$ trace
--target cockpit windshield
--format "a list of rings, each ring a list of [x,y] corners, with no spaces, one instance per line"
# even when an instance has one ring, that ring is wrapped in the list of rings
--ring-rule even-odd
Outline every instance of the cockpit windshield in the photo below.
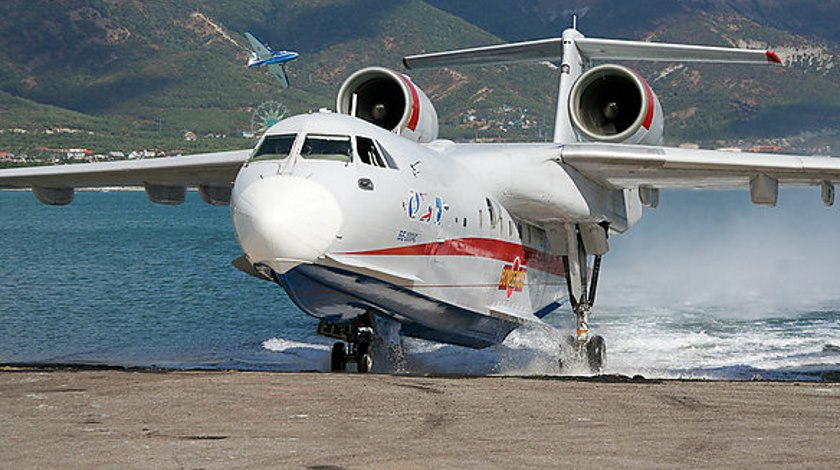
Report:
[[[300,155],[304,159],[323,160],[336,161],[345,163],[349,163],[352,158],[352,151],[351,140],[349,136],[321,135],[310,134],[306,138],[302,147]]]
[[[252,161],[265,160],[285,159],[289,154],[296,137],[296,134],[287,134],[285,135],[272,135],[266,136],[264,140],[252,157]]]

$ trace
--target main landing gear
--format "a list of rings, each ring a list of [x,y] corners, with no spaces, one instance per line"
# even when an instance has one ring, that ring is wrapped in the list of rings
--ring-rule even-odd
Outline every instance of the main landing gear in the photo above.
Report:
[[[606,242],[607,227],[598,225],[588,227],[572,225],[567,225],[565,230],[566,238],[567,255],[563,257],[563,265],[571,304],[577,323],[576,334],[568,338],[566,345],[561,345],[560,367],[562,372],[570,361],[584,363],[592,373],[597,373],[604,367],[606,360],[606,347],[604,338],[600,336],[590,336],[589,318],[595,299],[600,271],[602,255],[608,250]],[[588,271],[587,257],[590,253],[595,257],[590,278]]]
[[[323,321],[319,324],[318,334],[330,337],[345,340],[334,343],[331,350],[330,369],[334,372],[346,371],[348,363],[355,362],[359,373],[369,373],[373,366],[373,357],[371,349],[371,345],[375,337],[373,326],[369,315],[362,315],[348,325],[342,325],[330,323]]]

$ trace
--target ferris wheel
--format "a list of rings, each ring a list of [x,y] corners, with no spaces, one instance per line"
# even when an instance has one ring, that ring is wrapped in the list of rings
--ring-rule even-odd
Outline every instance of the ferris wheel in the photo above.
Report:
[[[259,104],[257,108],[253,113],[251,117],[251,131],[257,134],[261,134],[285,117],[289,110],[281,103],[277,101],[270,100]]]

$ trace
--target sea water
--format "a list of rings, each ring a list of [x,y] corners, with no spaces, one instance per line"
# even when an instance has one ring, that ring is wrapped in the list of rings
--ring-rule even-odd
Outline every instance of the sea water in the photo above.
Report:
[[[182,206],[168,207],[151,204],[142,192],[79,192],[74,203],[65,207],[44,207],[29,192],[0,192],[0,364],[73,364],[141,367],[267,370],[329,370],[329,340],[314,335],[317,322],[299,311],[277,285],[244,275],[229,264],[241,254],[234,237],[228,208],[204,205],[193,192]],[[752,207],[747,193],[665,192],[659,209],[647,211],[640,224],[628,233],[611,237],[593,319],[593,331],[608,339],[607,373],[655,377],[799,379],[836,378],[840,367],[840,210],[820,206],[818,191],[783,191],[778,208]],[[556,344],[574,327],[568,307],[546,318],[549,325],[516,330],[502,345],[479,351],[409,339],[399,372],[455,374],[558,374]],[[380,360],[374,370],[394,371]]]

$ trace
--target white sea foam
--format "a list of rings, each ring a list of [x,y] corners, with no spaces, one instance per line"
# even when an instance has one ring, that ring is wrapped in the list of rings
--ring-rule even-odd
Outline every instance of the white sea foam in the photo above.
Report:
[[[262,345],[265,350],[280,353],[275,355],[276,361],[272,361],[272,367],[280,370],[299,371],[328,371],[330,367],[330,344],[326,338],[311,336],[298,341],[276,337],[264,341]]]
[[[766,378],[797,378],[811,370],[840,370],[840,312],[835,319],[762,321],[752,322],[684,318],[684,313],[658,310],[656,314],[637,317],[607,318],[597,331],[608,339],[608,360],[603,373],[654,378],[713,378],[748,379],[754,376]],[[378,354],[374,371],[388,373],[478,375],[500,374],[505,375],[591,375],[582,365],[575,369],[560,371],[558,363],[560,347],[566,333],[546,325],[534,325],[515,330],[501,345],[477,350],[404,337],[404,360],[397,369],[394,364],[386,363],[384,354]],[[329,370],[330,340],[313,336],[296,340],[273,338],[262,343],[264,348],[280,356],[273,366],[285,370]]]
[[[409,338],[403,338],[404,360],[401,364],[386,363],[386,354],[377,351],[374,371],[416,374],[443,374],[466,375],[506,374],[511,375],[558,373],[557,356],[559,337],[556,330],[547,327],[533,328],[515,330],[502,345],[479,350]],[[282,369],[316,370],[329,371],[330,340],[314,337],[302,340],[293,340],[281,338],[273,338],[263,342],[263,348],[276,353],[283,358],[273,363]]]

